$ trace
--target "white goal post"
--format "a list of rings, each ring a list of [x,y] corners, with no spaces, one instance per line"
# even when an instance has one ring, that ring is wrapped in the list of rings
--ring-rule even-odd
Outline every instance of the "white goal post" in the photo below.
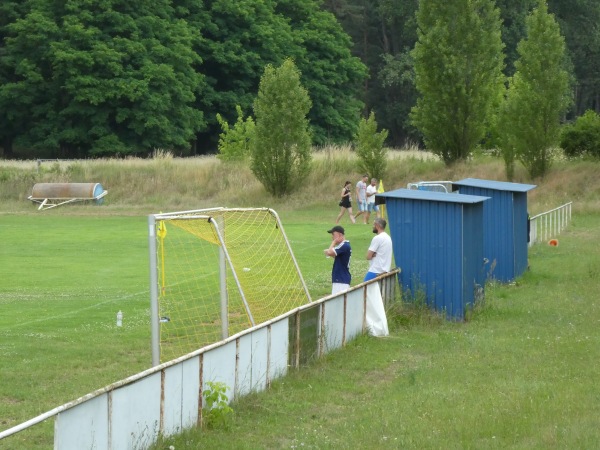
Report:
[[[267,208],[213,208],[148,215],[149,236],[152,356],[153,365],[178,357],[268,320],[311,301],[309,293],[278,215],[274,210]]]

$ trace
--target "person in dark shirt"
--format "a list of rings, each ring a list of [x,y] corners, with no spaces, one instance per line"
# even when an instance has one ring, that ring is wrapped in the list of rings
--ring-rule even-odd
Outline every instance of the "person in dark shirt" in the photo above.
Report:
[[[353,214],[351,200],[351,182],[347,180],[341,193],[341,199],[339,205],[341,208],[339,214],[336,219],[336,224],[339,224],[340,220],[347,209],[352,224],[356,222]]]
[[[349,289],[351,281],[350,266],[350,260],[352,252],[350,242],[345,237],[345,231],[343,227],[337,225],[328,231],[332,236],[332,241],[328,249],[324,250],[325,255],[329,257],[333,257],[334,261],[332,269],[332,294],[334,294]]]

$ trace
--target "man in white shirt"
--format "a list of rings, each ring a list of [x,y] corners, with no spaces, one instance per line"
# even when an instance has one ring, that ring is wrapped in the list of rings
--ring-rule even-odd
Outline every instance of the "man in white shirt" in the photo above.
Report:
[[[358,210],[357,214],[355,215],[355,219],[359,217],[361,214],[365,214],[365,219],[367,214],[367,199],[366,195],[368,175],[365,173],[356,185],[356,195]],[[363,220],[363,223],[367,223],[366,220]]]
[[[366,259],[369,260],[369,269],[363,281],[368,281],[383,273],[389,272],[391,268],[393,251],[391,238],[385,231],[387,223],[383,218],[378,218],[374,220],[373,227],[373,233],[377,234],[372,240],[367,253]]]
[[[379,218],[379,209],[375,202],[375,196],[377,193],[377,184],[378,180],[372,177],[370,185],[366,189],[366,196],[367,210],[365,218],[365,223],[369,223],[369,219],[372,212],[376,212]]]

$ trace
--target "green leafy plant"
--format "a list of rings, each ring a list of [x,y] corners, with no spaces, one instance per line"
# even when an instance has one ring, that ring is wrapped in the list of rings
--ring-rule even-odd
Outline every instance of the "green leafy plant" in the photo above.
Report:
[[[237,120],[231,128],[229,124],[220,114],[215,115],[223,131],[219,136],[219,141],[218,145],[219,153],[217,156],[221,161],[242,161],[246,159],[250,156],[250,150],[254,136],[255,124],[251,115],[244,119],[242,110],[240,106],[236,104]]]
[[[377,124],[374,112],[371,112],[368,119],[361,119],[356,137],[356,152],[359,158],[359,168],[361,172],[365,172],[378,179],[382,179],[387,165],[386,154],[386,150],[383,145],[388,135],[388,130],[383,130],[377,133]]]
[[[419,96],[410,116],[413,124],[422,134],[427,148],[437,154],[448,165],[469,158],[485,136],[493,119],[494,111],[501,98],[504,84],[502,43],[500,13],[492,0],[463,0],[457,1],[427,0],[420,1],[416,18],[418,26],[418,40],[410,54],[414,60],[415,84]]]
[[[499,144],[504,158],[508,178],[513,179],[513,164],[516,159],[521,161],[532,179],[545,177],[553,161],[553,150],[559,142],[560,118],[570,104],[569,76],[565,66],[566,43],[560,32],[559,24],[549,12],[546,3],[541,0],[526,21],[527,37],[519,42],[517,49],[519,57],[515,64],[516,72],[510,80],[505,100],[500,108],[499,127]]]
[[[282,197],[299,188],[311,169],[311,138],[307,116],[311,106],[311,102],[307,90],[300,84],[300,73],[292,60],[288,58],[278,69],[268,64],[261,79],[258,95],[254,103],[254,111],[256,123],[256,130],[252,154],[252,171],[268,192],[277,197]]]
[[[584,115],[579,117],[574,123],[564,126],[562,130],[560,144],[563,149],[566,156],[568,157],[591,156],[596,158],[600,158],[600,115],[594,111],[588,110]]]
[[[203,425],[208,428],[222,428],[227,429],[229,428],[230,420],[234,412],[228,403],[228,397],[226,393],[227,389],[227,385],[222,382],[207,382],[207,388],[203,392],[204,401],[206,406],[203,410]]]

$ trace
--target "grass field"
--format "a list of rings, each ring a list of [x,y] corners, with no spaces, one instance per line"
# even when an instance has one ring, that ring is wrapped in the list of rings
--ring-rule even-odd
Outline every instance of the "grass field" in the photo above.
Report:
[[[43,215],[3,216],[0,225],[3,242],[0,252],[4,275],[0,278],[0,369],[2,381],[0,385],[0,414],[2,430],[110,383],[149,367],[150,355],[149,339],[148,256],[145,219],[134,217],[62,217]],[[124,310],[124,327],[116,328],[116,314],[119,309]],[[27,445],[18,447],[8,444],[8,448],[32,448]],[[37,429],[32,440],[37,441]],[[47,443],[38,448],[48,448]],[[28,433],[16,439],[26,438]]]
[[[149,272],[146,217],[118,216],[69,215],[61,217],[57,208],[53,214],[2,215],[0,225],[3,242],[0,252],[4,275],[0,279],[0,370],[3,378],[0,387],[0,429],[7,429],[62,404],[150,367],[151,359],[149,309]],[[322,250],[328,246],[330,237],[326,231],[331,225],[329,221],[306,222],[304,212],[296,220],[290,212],[283,222],[312,295],[317,298],[329,293],[331,260],[323,257]],[[48,422],[0,442],[0,448],[49,448],[52,423]],[[370,227],[356,225],[355,230],[361,232],[350,234],[358,255],[365,252],[371,235]],[[353,268],[355,279],[362,279],[367,267],[366,261],[357,261]],[[124,313],[123,328],[116,328],[116,314],[120,310]],[[84,205],[78,208],[88,209],[97,207]]]
[[[535,246],[530,253],[531,271],[513,285],[488,285],[485,306],[466,324],[448,323],[426,314],[400,308],[389,339],[363,339],[278,383],[267,393],[254,395],[234,405],[236,413],[231,429],[189,434],[157,448],[224,448],[270,448],[595,448],[599,440],[600,392],[597,387],[600,351],[598,290],[600,221],[597,165],[576,162],[557,166],[529,197],[532,214],[574,200],[574,223],[560,239],[559,247]],[[212,206],[253,206],[273,206],[279,213],[313,299],[329,293],[331,261],[321,255],[330,238],[326,232],[337,215],[337,197],[344,178],[352,178],[351,166],[343,160],[322,164],[296,197],[270,202],[245,172],[219,181],[198,181],[198,177],[214,177],[218,172],[211,161],[207,170],[190,164],[191,176],[176,161],[150,162],[140,171],[137,162],[124,162],[122,174],[113,162],[101,162],[105,165],[35,173],[34,169],[0,166],[0,192],[6,200],[0,211],[0,265],[0,429],[4,430],[66,402],[151,366],[150,342],[147,231],[147,213]],[[32,181],[79,180],[74,173],[103,182],[109,190],[106,206],[72,205],[39,212],[23,198]],[[422,179],[459,179],[469,176],[501,180],[498,161],[487,160],[445,170],[437,162],[397,161],[387,189]],[[52,420],[0,442],[0,449],[50,449]],[[370,227],[351,225],[344,219],[354,251],[351,269],[357,283],[368,269],[364,256],[372,235]],[[146,184],[160,186],[165,197],[153,197]],[[186,190],[187,182],[211,186],[210,190]],[[116,312],[124,312],[124,327],[115,327]],[[331,169],[345,171],[333,177]],[[320,193],[322,181],[328,194]]]
[[[485,305],[466,323],[445,322],[422,312],[405,309],[397,315],[390,337],[383,339],[364,337],[310,366],[276,382],[269,391],[247,397],[234,404],[235,417],[228,429],[194,430],[176,438],[165,439],[154,448],[163,450],[172,445],[177,449],[229,448],[236,449],[376,449],[546,449],[597,448],[600,441],[600,391],[597,384],[600,374],[600,302],[598,298],[600,267],[600,214],[576,216],[570,229],[559,238],[559,248],[541,244],[532,248],[530,255],[531,270],[515,283],[507,285],[488,284]]]

